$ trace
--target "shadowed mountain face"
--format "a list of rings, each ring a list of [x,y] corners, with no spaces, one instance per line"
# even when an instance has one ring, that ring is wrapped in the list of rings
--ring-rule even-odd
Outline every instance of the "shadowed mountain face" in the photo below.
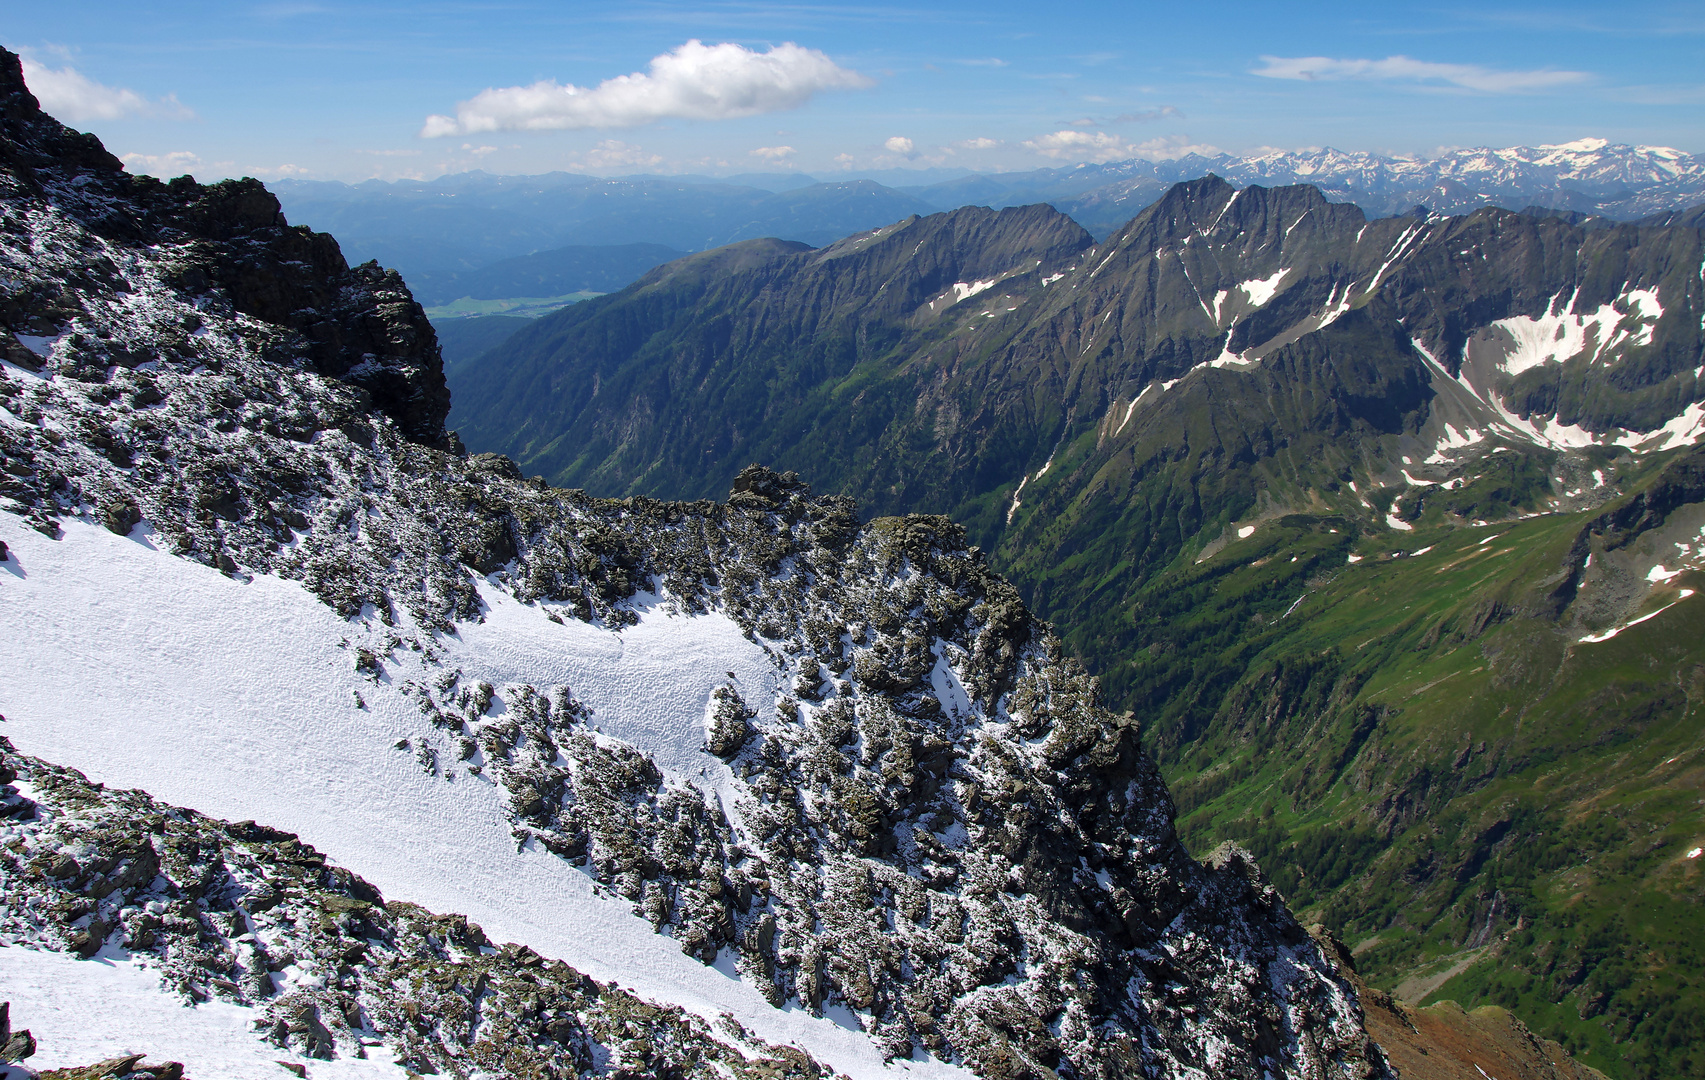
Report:
[[[878,511],[949,512],[1102,677],[1115,706],[1134,709],[1164,770],[1182,787],[1185,836],[1198,846],[1233,837],[1254,847],[1292,898],[1355,940],[1374,979],[1520,1009],[1544,1032],[1620,1076],[1663,1075],[1686,1064],[1666,1031],[1705,1032],[1695,980],[1705,939],[1672,928],[1697,917],[1697,808],[1700,638],[1691,632],[1705,512],[1688,454],[1705,430],[1705,243],[1689,221],[1624,226],[1502,211],[1373,220],[1306,187],[1240,190],[1213,178],[1180,185],[1101,245],[1049,208],[973,209],[905,221],[815,251],[773,242],[738,245],[659,268],[625,291],[541,320],[486,357],[457,409],[470,444],[512,454],[525,470],[602,494],[707,495],[753,459],[776,463]],[[1647,675],[1624,667],[1645,648]]]

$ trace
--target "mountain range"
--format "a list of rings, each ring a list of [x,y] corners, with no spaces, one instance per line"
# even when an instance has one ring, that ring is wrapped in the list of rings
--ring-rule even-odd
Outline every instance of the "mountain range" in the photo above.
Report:
[[[1512,1008],[1607,1071],[1636,1077],[1687,1074],[1705,1033],[1698,988],[1701,708],[1698,591],[1705,554],[1705,493],[1697,444],[1705,430],[1705,237],[1691,218],[1630,225],[1499,210],[1373,218],[1308,186],[1239,188],[1215,177],[1178,184],[1104,242],[1051,207],[973,208],[903,220],[817,249],[771,240],[740,243],[658,267],[624,291],[539,320],[478,360],[454,386],[461,437],[556,482],[606,495],[709,496],[753,460],[796,471],[818,488],[854,495],[869,512],[950,514],[1100,677],[1113,708],[1132,710],[1180,801],[1182,831],[1198,851],[1234,839],[1255,852],[1291,901],[1351,939],[1370,978],[1422,1000],[1441,993]]]
[[[13,658],[0,672],[0,969],[8,1076],[124,1050],[73,1075],[558,1077],[1084,1076],[1383,1078],[1391,1071],[1367,1029],[1347,953],[1301,926],[1244,850],[1192,860],[1173,829],[1173,804],[1129,717],[1103,707],[1098,685],[947,518],[915,515],[861,522],[854,503],[760,466],[738,472],[726,502],[600,499],[526,478],[508,458],[466,452],[442,424],[449,404],[431,326],[396,273],[345,261],[332,238],[287,223],[261,184],[134,178],[95,140],[42,115],[13,54],[0,55],[0,353],[0,591]],[[1524,1053],[1548,1075],[1585,1076],[1531,1035]],[[34,1015],[40,1037],[10,1026]]]
[[[523,422],[523,460],[470,450],[444,423],[451,403],[434,330],[401,277],[288,220],[260,183],[133,178],[94,140],[43,115],[11,53],[0,55],[0,575],[11,660],[0,672],[0,1068],[8,1077],[350,1076],[791,1078],[854,1077],[1594,1077],[1695,1071],[1699,755],[1691,597],[1705,474],[1691,445],[1696,404],[1674,367],[1698,332],[1698,229],[1596,227],[1506,213],[1372,222],[1309,191],[1184,184],[1106,244],[1047,206],[911,217],[826,246],[757,239],[657,266],[629,288],[540,319],[478,364],[477,415],[555,405],[504,388],[525,376],[573,405],[585,470],[623,497],[554,486],[522,469],[567,444]],[[1155,669],[1100,679],[1031,608],[1096,580],[1097,537],[1147,554],[1100,573],[1121,587],[1111,629],[1144,635]],[[759,438],[827,477],[734,465],[720,501],[655,499],[643,485],[704,483]],[[1498,1000],[1473,1010],[1370,984],[1407,964],[1414,977]],[[884,512],[984,476],[961,516]],[[1149,532],[1084,522],[1111,504],[1172,519]],[[1176,801],[1145,745],[1181,780]],[[1191,857],[1213,831],[1242,837]]]
[[[1440,213],[1465,213],[1490,204],[1517,211],[1532,206],[1629,221],[1705,202],[1705,160],[1669,148],[1615,144],[1591,138],[1554,146],[1470,149],[1414,158],[1332,150],[1273,151],[1246,156],[1193,154],[1167,161],[1134,160],[1007,173],[970,173],[946,179],[899,170],[827,183],[793,173],[749,174],[730,178],[641,176],[607,179],[563,173],[527,177],[466,173],[425,181],[342,183],[284,179],[273,186],[291,219],[336,232],[355,259],[378,258],[401,270],[429,303],[452,299],[451,275],[561,247],[650,243],[690,252],[751,238],[773,237],[819,245],[905,217],[969,205],[1010,206],[1049,202],[1103,240],[1179,181],[1215,174],[1237,185],[1312,184],[1334,202],[1353,202],[1375,217],[1408,212],[1418,204]],[[555,296],[600,287],[571,274],[550,291],[506,295]],[[626,265],[622,253],[610,252],[611,266]]]

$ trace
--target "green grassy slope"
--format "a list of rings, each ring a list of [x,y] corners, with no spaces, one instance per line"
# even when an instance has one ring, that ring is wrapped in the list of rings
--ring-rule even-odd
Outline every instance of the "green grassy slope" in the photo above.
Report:
[[[1199,852],[1229,838],[1249,847],[1303,917],[1319,917],[1352,944],[1369,979],[1419,1000],[1503,1005],[1613,1077],[1705,1075],[1705,859],[1687,855],[1705,842],[1705,595],[1705,572],[1651,581],[1641,567],[1676,563],[1676,542],[1697,542],[1705,517],[1699,491],[1657,521],[1641,496],[1703,460],[1695,453],[1662,475],[1651,465],[1629,479],[1633,526],[1606,514],[1548,515],[1481,527],[1453,523],[1442,506],[1409,533],[1361,533],[1347,517],[1292,515],[1273,520],[1201,562],[1184,558],[1154,581],[1134,607],[1152,642],[1133,654],[1123,678],[1151,707],[1141,710],[1179,806],[1181,832]]]

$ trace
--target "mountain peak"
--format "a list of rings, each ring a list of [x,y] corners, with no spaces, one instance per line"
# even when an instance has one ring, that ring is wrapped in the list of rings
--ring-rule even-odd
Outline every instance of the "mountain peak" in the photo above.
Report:
[[[435,333],[399,275],[373,263],[351,268],[331,236],[288,225],[275,196],[253,177],[203,185],[186,176],[164,184],[150,176],[131,176],[95,136],[70,129],[42,111],[23,80],[20,57],[0,49],[0,93],[4,93],[4,111],[0,118],[0,170],[20,191],[52,191],[57,227],[68,235],[81,231],[124,249],[140,242],[178,253],[187,264],[182,286],[202,294],[206,303],[229,308],[259,321],[279,337],[279,346],[305,358],[319,371],[360,388],[373,411],[390,416],[410,440],[439,447],[448,443],[444,423],[450,404]],[[35,333],[79,337],[83,324],[97,321],[104,290],[47,279],[32,286],[41,292],[25,305]],[[122,292],[132,288],[115,263],[109,287]],[[91,350],[87,363],[98,364],[103,359]],[[127,329],[143,335],[147,328],[135,324]]]
[[[1599,137],[1585,137],[1568,142],[1556,144],[1542,144],[1536,149],[1547,150],[1556,150],[1580,152],[1592,152],[1604,149],[1610,145],[1609,140]],[[1639,149],[1649,149],[1644,146]]]

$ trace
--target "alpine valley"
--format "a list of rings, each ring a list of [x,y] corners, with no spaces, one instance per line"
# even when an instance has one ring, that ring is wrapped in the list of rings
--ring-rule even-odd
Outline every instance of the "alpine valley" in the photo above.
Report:
[[[0,584],[9,654],[0,686],[0,1071],[7,1077],[642,1077],[1327,1078],[1654,1075],[1698,1070],[1698,863],[1680,851],[1700,827],[1693,577],[1705,513],[1705,471],[1688,449],[1699,424],[1700,232],[1684,226],[1593,228],[1512,215],[1372,221],[1307,189],[1233,191],[1214,178],[1181,186],[1104,245],[1046,206],[914,218],[819,249],[759,239],[656,267],[629,289],[543,317],[473,368],[469,436],[512,453],[472,453],[444,425],[451,401],[434,332],[398,273],[346,262],[332,237],[289,224],[261,184],[133,177],[95,141],[42,113],[13,54],[0,52]],[[1470,1010],[1379,986],[1432,963],[1506,1006]]]
[[[461,369],[453,383],[460,436],[554,482],[609,496],[709,497],[758,460],[880,513],[948,514],[1099,678],[1109,706],[1132,716],[1177,797],[1184,842],[1200,853],[1232,840],[1250,849],[1291,905],[1350,941],[1364,975],[1404,999],[1505,1007],[1615,1076],[1700,1075],[1705,1068],[1705,863],[1705,609],[1694,595],[1705,581],[1705,240],[1697,211],[1620,224],[1540,211],[1369,217],[1309,186],[1238,188],[1214,175],[1178,184],[1103,242],[1052,207],[969,208],[904,220],[819,248],[755,239],[658,266],[626,290],[543,318]]]

